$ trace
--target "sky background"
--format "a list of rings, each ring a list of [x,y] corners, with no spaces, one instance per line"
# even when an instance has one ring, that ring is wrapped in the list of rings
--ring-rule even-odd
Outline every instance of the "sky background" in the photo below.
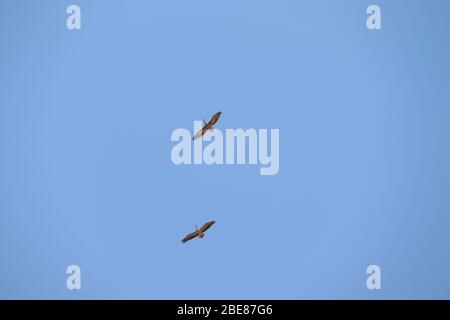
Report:
[[[420,1],[251,0],[89,1],[36,1],[0,0],[0,299],[371,299],[450,298],[450,22],[450,2],[446,0]],[[211,117],[217,110],[224,112],[217,128],[280,128],[280,171],[275,176],[261,176],[256,165],[176,166],[171,162],[171,132],[177,128],[193,129],[193,121]],[[366,8],[374,2],[382,7],[382,30],[368,31]],[[81,267],[82,290],[67,290],[65,269],[73,263]],[[66,29],[66,7],[75,3],[81,7],[82,30]],[[206,221],[218,221],[203,238],[181,245],[183,236]],[[381,267],[381,290],[366,289],[366,268],[373,263]]]

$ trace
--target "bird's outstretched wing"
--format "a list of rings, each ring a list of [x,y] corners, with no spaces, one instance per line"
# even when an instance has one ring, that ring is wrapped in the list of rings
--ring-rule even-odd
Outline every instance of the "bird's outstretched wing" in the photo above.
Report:
[[[221,115],[222,111],[221,113],[220,111],[216,113],[211,119],[208,124],[209,126],[213,126],[219,119]]]
[[[200,228],[201,233],[202,232],[203,232],[207,231],[214,223],[215,225],[215,221],[211,221],[206,223]]]
[[[183,240],[182,238],[182,243],[186,243],[186,242],[191,240],[197,237],[198,235],[198,233],[196,232],[195,232],[188,234]]]
[[[193,136],[192,140],[195,140],[201,137],[205,134],[208,129],[208,125],[206,125]]]
[[[214,115],[208,123],[206,123],[203,119],[204,125],[201,130],[198,131],[192,138],[192,140],[195,140],[203,136],[208,130],[212,129],[212,126],[218,121],[220,117],[222,112],[219,111]]]

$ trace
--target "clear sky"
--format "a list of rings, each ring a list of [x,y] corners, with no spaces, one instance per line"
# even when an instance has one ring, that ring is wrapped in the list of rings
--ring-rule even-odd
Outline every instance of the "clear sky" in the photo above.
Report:
[[[268,299],[339,298],[450,298],[450,68],[450,1],[281,0],[53,1],[0,0],[0,298],[78,299],[85,298],[165,299],[240,298]],[[192,130],[194,120],[211,117],[218,110],[223,112],[217,128],[278,128],[280,132],[280,168],[277,175],[261,176],[256,165],[176,166],[171,162],[171,132],[178,127]],[[382,8],[382,30],[368,31],[366,8],[375,2]],[[197,225],[213,219],[217,222],[204,237],[182,245],[180,240]],[[82,290],[66,289],[66,267],[73,264],[81,266]],[[81,30],[66,29],[66,6],[75,3],[81,7]],[[382,290],[366,289],[366,267],[373,264],[380,265]]]

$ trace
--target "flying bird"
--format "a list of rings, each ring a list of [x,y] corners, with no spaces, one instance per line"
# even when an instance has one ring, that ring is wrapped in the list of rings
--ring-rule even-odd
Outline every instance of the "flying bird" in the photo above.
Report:
[[[215,221],[211,221],[206,223],[199,229],[196,224],[195,227],[196,227],[196,231],[187,235],[182,241],[182,243],[186,243],[186,242],[191,240],[197,237],[202,238],[204,238],[205,235],[204,234],[214,223],[215,225]]]
[[[215,114],[207,124],[205,120],[203,120],[204,125],[201,130],[196,133],[192,139],[192,140],[196,140],[198,138],[203,136],[208,130],[212,130],[214,125],[219,119],[222,113],[220,111]]]

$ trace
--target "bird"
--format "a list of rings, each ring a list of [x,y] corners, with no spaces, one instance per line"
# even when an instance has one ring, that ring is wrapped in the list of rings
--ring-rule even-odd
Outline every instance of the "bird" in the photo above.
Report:
[[[213,116],[209,122],[207,124],[205,120],[203,120],[204,125],[201,130],[196,133],[192,138],[192,140],[196,140],[198,138],[203,136],[208,130],[212,130],[213,129],[213,125],[218,121],[222,113],[220,111],[213,115]]]
[[[196,227],[196,231],[187,235],[186,237],[182,239],[182,243],[186,243],[186,242],[191,240],[197,237],[202,238],[204,238],[205,234],[204,234],[211,226],[215,224],[215,221],[211,221],[206,223],[199,229],[196,224],[195,227]]]

